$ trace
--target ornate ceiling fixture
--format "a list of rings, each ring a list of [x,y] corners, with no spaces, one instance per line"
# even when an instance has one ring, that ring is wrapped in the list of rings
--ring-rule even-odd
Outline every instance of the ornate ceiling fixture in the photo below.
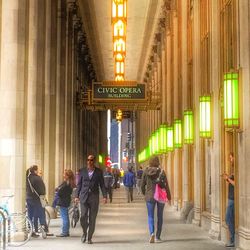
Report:
[[[112,16],[111,20],[113,33],[113,53],[115,60],[115,80],[118,81],[124,81],[125,77],[124,78],[125,72],[125,67],[126,45],[126,37],[127,15],[127,0],[112,0]]]

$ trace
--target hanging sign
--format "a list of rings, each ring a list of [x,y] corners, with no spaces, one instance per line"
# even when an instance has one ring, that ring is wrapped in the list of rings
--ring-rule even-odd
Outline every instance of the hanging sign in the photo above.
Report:
[[[93,96],[92,94],[93,101],[115,101],[113,100],[120,101],[133,101],[133,102],[137,100],[140,101],[145,101],[146,97],[146,91],[145,84],[139,84],[131,86],[121,85],[103,85],[103,83],[99,82],[97,83],[93,83]]]

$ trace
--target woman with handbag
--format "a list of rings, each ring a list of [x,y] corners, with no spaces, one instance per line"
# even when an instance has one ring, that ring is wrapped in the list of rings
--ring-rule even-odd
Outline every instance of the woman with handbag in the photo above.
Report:
[[[156,243],[162,242],[160,236],[161,236],[163,220],[163,214],[165,202],[171,200],[171,196],[167,179],[165,172],[160,167],[159,157],[152,157],[149,162],[149,167],[145,169],[142,177],[142,181],[141,188],[142,192],[145,197],[147,207],[148,215],[148,221],[150,236],[150,243],[158,242]],[[155,235],[154,216],[154,210],[157,205],[157,229]]]
[[[60,213],[62,220],[62,230],[61,234],[57,235],[57,237],[68,237],[70,236],[69,231],[70,226],[68,210],[71,203],[71,197],[73,190],[75,186],[75,178],[73,173],[72,170],[65,170],[64,173],[64,180],[60,186],[57,189],[58,200],[56,206],[57,204],[60,208]]]
[[[41,203],[41,199],[40,196],[44,196],[46,192],[45,185],[42,179],[38,174],[38,166],[36,165],[32,165],[26,172],[26,200],[27,206],[28,216],[33,223],[34,227],[34,232],[32,233],[32,237],[39,237],[38,232],[38,218],[40,223],[40,224],[43,228],[45,233],[49,232],[48,231],[48,228],[46,224],[45,210]],[[43,236],[44,238],[47,236]]]

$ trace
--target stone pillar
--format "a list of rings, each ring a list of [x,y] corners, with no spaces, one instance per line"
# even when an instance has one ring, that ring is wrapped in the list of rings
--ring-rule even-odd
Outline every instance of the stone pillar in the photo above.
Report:
[[[62,179],[63,170],[65,163],[64,158],[65,146],[64,142],[65,126],[65,84],[66,78],[65,80],[66,62],[66,26],[66,0],[62,0],[58,1],[57,22],[57,70],[56,75],[57,73],[56,86],[56,155],[55,174],[56,172],[55,181],[55,185],[58,186]]]
[[[72,118],[73,114],[72,109],[73,87],[73,81],[72,77],[73,73],[73,65],[74,59],[73,61],[74,51],[74,35],[73,16],[72,7],[73,9],[73,4],[71,0],[67,0],[67,24],[66,33],[67,31],[66,38],[66,65],[65,98],[65,135],[64,133],[65,139],[64,141],[65,145],[65,155],[64,153],[65,161],[65,165],[64,167],[68,169],[71,168],[72,160],[71,155],[72,157]]]
[[[27,144],[26,167],[29,167],[30,165],[37,164],[39,168],[43,168],[43,118],[44,84],[44,15],[44,3],[37,0],[29,2],[29,18],[28,49],[27,90],[27,140]]]
[[[239,66],[241,70],[241,75],[242,77],[241,82],[242,86],[241,90],[242,98],[242,107],[243,125],[242,123],[243,132],[238,135],[238,148],[239,156],[238,154],[239,172],[239,185],[238,183],[239,192],[239,249],[243,249],[246,250],[250,249],[250,219],[249,215],[250,207],[250,170],[249,166],[250,158],[250,113],[249,109],[250,91],[250,77],[249,72],[250,72],[249,49],[249,38],[250,26],[249,22],[250,8],[250,1],[244,0],[239,2],[239,8],[238,17],[239,27],[238,33],[240,37],[238,38],[239,44]]]
[[[171,125],[173,125],[174,118],[177,118],[179,114],[179,98],[178,91],[179,93],[178,86],[178,20],[177,11],[173,12],[173,63],[173,97],[172,106],[174,117],[172,117],[171,121]],[[177,149],[172,153],[173,155],[174,173],[174,206],[176,210],[179,210],[178,206],[179,194],[179,180],[180,182],[179,174],[180,176],[179,169],[179,155],[178,153],[179,149]]]
[[[199,6],[199,2],[195,0],[194,5],[194,26],[193,49],[194,61],[193,66],[194,64],[194,69],[193,74],[194,78],[193,85],[194,83],[193,94],[193,102],[194,122],[194,126],[195,130],[194,135],[195,139],[194,144],[194,218],[193,223],[200,226],[201,216],[201,194],[200,190],[201,184],[201,179],[200,166],[202,166],[201,151],[200,139],[199,134],[199,100],[201,79],[200,76],[200,31]]]
[[[182,45],[181,43],[182,49],[182,110],[185,110],[188,106],[188,86],[187,81],[188,83],[187,72],[187,50],[188,52],[187,43],[187,1],[183,1],[182,4],[182,19],[181,17],[182,23]],[[182,150],[182,168],[183,182],[182,186],[183,192],[183,197],[182,212],[185,217],[189,211],[190,204],[189,189],[191,188],[190,185],[189,175],[188,164],[189,160],[188,149],[189,146],[184,144]],[[180,117],[183,122],[183,114],[182,112]]]
[[[23,211],[25,204],[25,189],[26,185],[25,176],[25,160],[24,143],[25,137],[24,133],[25,127],[25,77],[25,66],[26,28],[27,18],[26,11],[27,5],[25,0],[14,1],[1,1],[0,43],[1,47],[0,60],[0,113],[1,117],[0,122],[0,164],[1,168],[0,185],[1,195],[16,195],[10,202],[10,207],[11,211],[19,212]]]
[[[220,183],[221,155],[221,123],[220,90],[221,85],[218,76],[220,72],[220,66],[218,54],[220,53],[219,46],[220,35],[219,32],[219,1],[212,1],[211,4],[211,85],[213,92],[213,124],[214,132],[212,145],[211,156],[211,213],[211,228],[209,232],[210,237],[216,239],[220,239],[220,216],[221,212],[220,203],[220,193],[221,187]]]
[[[56,121],[56,71],[57,57],[56,53],[57,39],[57,1],[46,0],[46,12],[45,40],[45,89],[44,112],[44,179],[47,190],[47,196],[50,202],[52,201],[54,196],[55,182],[55,161]]]

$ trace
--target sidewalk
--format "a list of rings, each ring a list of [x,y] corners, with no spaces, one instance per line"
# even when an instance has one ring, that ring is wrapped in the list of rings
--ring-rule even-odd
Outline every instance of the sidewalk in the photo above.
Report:
[[[112,249],[121,250],[130,249],[141,250],[146,248],[168,250],[219,250],[226,249],[221,242],[212,240],[208,237],[208,233],[204,231],[200,228],[192,225],[184,224],[177,218],[176,212],[172,211],[171,207],[167,206],[165,210],[165,222],[163,226],[162,239],[163,243],[156,243],[152,244],[148,243],[149,237],[147,222],[147,214],[145,204],[143,198],[135,195],[135,201],[132,203],[125,203],[125,193],[123,188],[114,191],[114,202],[111,204],[101,205],[97,220],[96,230],[93,239],[94,245],[82,244],[80,241],[82,231],[78,222],[76,229],[71,229],[71,237],[67,238],[48,237],[45,241],[41,238],[33,239],[25,245],[18,248],[7,248],[10,249],[20,249],[24,250],[28,249],[45,250],[59,250],[106,249]],[[55,234],[60,234],[60,219],[52,220],[51,221],[50,231]]]

